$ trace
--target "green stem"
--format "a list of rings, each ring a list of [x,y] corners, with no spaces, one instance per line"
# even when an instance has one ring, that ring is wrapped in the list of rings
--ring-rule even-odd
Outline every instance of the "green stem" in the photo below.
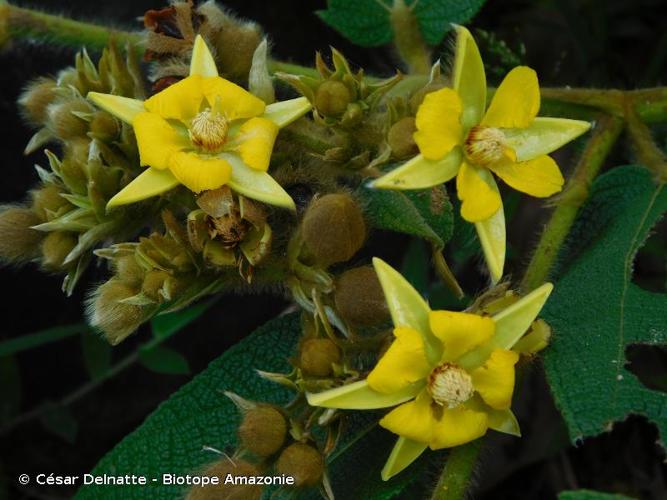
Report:
[[[560,248],[568,233],[580,208],[588,196],[588,190],[623,129],[623,120],[615,116],[604,115],[598,120],[596,127],[563,192],[558,198],[555,209],[543,231],[534,254],[525,272],[521,286],[522,290],[528,292],[540,285],[546,280]]]
[[[392,7],[389,9],[390,17],[394,35],[394,43],[399,55],[407,65],[410,73],[419,74],[429,74],[431,67],[431,52],[424,42],[416,17],[412,11],[412,8],[407,6],[404,0],[394,0]]]
[[[442,472],[431,496],[431,500],[457,500],[466,498],[466,492],[470,484],[476,461],[482,446],[482,438],[477,440],[451,449]]]
[[[638,161],[654,173],[657,182],[662,183],[667,182],[667,160],[663,151],[657,146],[647,125],[641,121],[635,108],[630,102],[625,113],[627,124],[628,135],[634,148]]]

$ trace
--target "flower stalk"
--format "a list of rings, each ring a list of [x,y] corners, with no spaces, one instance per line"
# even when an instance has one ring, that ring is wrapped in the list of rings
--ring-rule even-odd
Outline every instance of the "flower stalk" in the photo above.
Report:
[[[467,491],[470,484],[476,461],[482,447],[482,438],[464,445],[454,448],[449,453],[444,467],[431,496],[431,500],[456,500],[466,498]]]

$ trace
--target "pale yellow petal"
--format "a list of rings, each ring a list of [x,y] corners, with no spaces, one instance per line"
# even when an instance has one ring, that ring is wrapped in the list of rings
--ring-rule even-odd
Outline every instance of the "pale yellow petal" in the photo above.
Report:
[[[416,384],[408,386],[401,390],[390,394],[384,394],[371,389],[367,381],[363,380],[332,389],[316,393],[306,393],[306,395],[309,405],[329,408],[350,409],[362,410],[384,408],[398,405],[415,397],[423,388],[424,384]]]
[[[172,155],[169,162],[169,169],[179,182],[195,193],[219,188],[227,183],[231,176],[231,167],[228,162],[220,158],[201,156],[192,152],[179,152]]]
[[[482,125],[501,128],[527,128],[536,116],[540,108],[540,94],[537,76],[534,70],[525,66],[518,66],[509,72],[498,88],[482,121]]]
[[[458,93],[462,101],[463,110],[461,120],[462,125],[467,129],[480,123],[486,108],[486,78],[483,63],[477,46],[470,32],[464,26],[456,26],[457,38],[453,74],[453,87]]]
[[[115,95],[92,92],[88,92],[87,98],[92,101],[95,105],[104,110],[128,124],[132,124],[135,117],[140,113],[145,112],[144,103],[143,101]]]
[[[491,318],[463,312],[439,311],[431,311],[430,316],[430,324],[432,332],[442,341],[444,347],[442,361],[454,362],[462,355],[491,338],[495,331],[495,324]]]
[[[375,391],[386,394],[390,394],[401,390],[420,380],[425,380],[431,368],[426,359],[422,337],[419,332],[411,328],[397,327],[394,331],[395,339],[388,349],[382,356],[367,378],[369,386]]]
[[[507,146],[513,149],[518,161],[526,161],[552,152],[588,131],[592,125],[588,122],[561,118],[536,117],[527,128],[512,128],[503,130]]]
[[[242,118],[250,118],[258,116],[264,113],[266,106],[264,102],[241,87],[227,80],[220,77],[204,78],[202,82],[203,91],[210,107],[216,106],[216,99],[219,98],[220,111],[222,111],[229,120],[234,120]]]
[[[139,114],[135,117],[133,125],[140,157],[140,164],[143,166],[149,166],[159,169],[164,169],[168,167],[169,158],[176,152],[191,147],[189,139],[182,134],[168,122],[156,113],[144,112]]]
[[[457,145],[461,145],[463,132],[460,120],[462,107],[460,98],[456,92],[449,88],[443,88],[426,95],[416,114],[416,126],[417,130],[414,134],[414,139],[418,146],[420,152],[427,160],[440,160]]]
[[[273,103],[266,106],[264,113],[262,117],[270,120],[280,128],[282,128],[290,124],[307,113],[312,109],[312,106],[306,97],[300,97],[294,99]]]
[[[508,185],[517,190],[536,197],[547,197],[552,195],[561,191],[564,183],[564,179],[556,162],[550,156],[544,155],[527,161],[514,163],[508,161],[490,165],[489,168]]]
[[[137,202],[166,192],[178,186],[180,183],[169,170],[160,170],[148,168],[127,185],[110,200],[107,204],[107,209]]]
[[[237,135],[233,140],[238,143],[235,149],[240,155],[245,164],[252,168],[263,171],[268,170],[275,140],[279,130],[278,126],[268,119],[260,117],[256,117],[248,120],[242,124]]]
[[[374,188],[403,190],[424,189],[436,186],[448,181],[455,177],[462,163],[463,155],[460,147],[455,147],[440,160],[429,160],[420,154],[369,184]]]
[[[502,205],[501,198],[496,184],[491,173],[487,169],[473,166],[464,161],[457,176],[457,194],[462,203],[461,206],[461,214],[464,219],[470,222],[478,222],[489,218],[495,214]]]
[[[428,447],[427,443],[416,441],[403,437],[399,437],[396,442],[381,472],[381,478],[386,481],[402,471],[417,459],[425,450]]]
[[[452,409],[446,408],[442,409],[442,416],[434,422],[432,437],[429,446],[433,450],[458,446],[472,441],[484,435],[488,428],[488,418],[485,412],[477,411],[467,408],[464,404]]]
[[[402,437],[412,440],[424,443],[429,443],[432,438],[435,420],[433,411],[431,407],[432,401],[425,390],[419,394],[415,400],[403,404],[393,410],[382,418],[378,424],[384,428]]]
[[[148,111],[155,113],[167,119],[176,119],[186,122],[192,119],[200,110],[204,96],[202,89],[202,77],[198,75],[194,75],[186,78],[168,87],[145,101],[145,106]]]
[[[495,409],[504,410],[510,408],[515,382],[515,371],[514,366],[519,359],[519,355],[513,351],[500,349],[495,349],[485,363],[470,373],[473,383],[474,388],[488,405]]]
[[[503,274],[506,250],[506,235],[504,211],[502,204],[497,212],[489,218],[475,223],[476,230],[491,279],[492,284],[496,284],[501,278]]]
[[[197,35],[193,47],[190,65],[190,76],[197,75],[204,77],[217,77],[218,73],[215,61],[206,43],[201,35]]]

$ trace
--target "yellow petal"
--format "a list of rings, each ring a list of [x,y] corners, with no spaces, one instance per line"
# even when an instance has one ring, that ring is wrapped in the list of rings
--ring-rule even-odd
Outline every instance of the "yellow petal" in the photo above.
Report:
[[[220,157],[224,158],[232,167],[232,176],[228,183],[229,187],[236,192],[249,198],[273,205],[286,208],[295,212],[296,208],[294,202],[288,193],[266,172],[253,169],[247,166],[237,154],[221,154]]]
[[[436,420],[433,429],[432,439],[429,444],[433,450],[458,446],[474,440],[484,435],[488,428],[488,418],[486,413],[466,408],[464,404],[452,409],[446,408],[442,410],[442,416]]]
[[[504,210],[502,204],[497,212],[489,218],[482,221],[475,222],[475,226],[485,259],[490,275],[492,284],[496,284],[501,278],[503,274],[506,249],[506,236]]]
[[[229,120],[235,120],[241,118],[250,118],[261,115],[265,110],[266,105],[262,100],[254,96],[241,87],[227,80],[220,77],[206,78],[202,80],[202,86],[204,94],[211,108],[216,105],[216,98],[220,97],[220,109]]]
[[[430,324],[432,332],[443,342],[443,354],[442,361],[455,361],[462,355],[491,338],[495,331],[495,324],[491,318],[462,312],[440,311],[431,311],[430,316]]]
[[[503,433],[519,437],[521,436],[521,432],[519,424],[513,412],[509,409],[503,410],[492,410],[488,412],[488,425],[490,429]]]
[[[425,390],[419,394],[415,400],[403,404],[393,410],[382,418],[379,423],[382,427],[400,436],[416,441],[424,443],[430,443],[433,433],[433,426],[435,422],[433,411],[431,407],[432,400]]]
[[[514,366],[519,359],[519,355],[513,351],[500,349],[496,349],[491,354],[487,361],[481,366],[474,370],[470,373],[474,387],[488,405],[495,409],[502,410],[510,408],[515,381],[515,371]]]
[[[162,117],[154,113],[144,112],[137,115],[134,120],[133,125],[137,141],[141,165],[161,169],[167,168],[169,159],[174,153],[192,146],[190,141],[180,133]]]
[[[264,113],[262,117],[270,120],[280,128],[285,127],[304,115],[313,108],[307,98],[303,97],[299,97],[294,99],[273,103],[266,106]]]
[[[464,161],[458,174],[456,183],[457,187],[457,194],[462,203],[461,208],[461,214],[464,219],[470,222],[478,222],[489,218],[495,214],[501,206],[502,203],[498,189],[492,175],[487,169],[473,166]]]
[[[190,65],[190,76],[197,75],[204,77],[217,77],[218,73],[215,61],[206,43],[201,35],[197,35],[194,43]]]
[[[240,155],[245,164],[252,168],[263,171],[268,170],[269,165],[274,143],[279,130],[278,126],[266,118],[256,117],[248,120],[242,124],[237,136],[233,139],[239,143],[235,149]]]
[[[384,394],[371,389],[367,381],[363,380],[325,391],[317,393],[306,393],[306,395],[309,405],[329,408],[352,409],[362,410],[384,408],[398,405],[415,397],[423,388],[424,384],[416,384],[408,386],[400,391],[389,394]]]
[[[160,170],[148,168],[126,186],[109,201],[106,208],[109,209],[119,206],[134,203],[166,192],[174,188],[180,184],[169,170]]]
[[[397,327],[394,331],[395,339],[388,349],[380,359],[377,364],[367,377],[367,382],[372,389],[383,394],[390,394],[401,390],[420,380],[424,380],[430,372],[430,367],[425,356],[423,340],[419,332],[411,328]]]
[[[527,128],[512,128],[503,130],[507,146],[513,149],[517,157],[517,161],[523,161],[530,160],[539,156],[549,154],[569,142],[575,139],[590,129],[591,124],[585,121],[545,117],[536,117]]]
[[[231,167],[228,162],[220,158],[201,156],[195,153],[189,152],[179,152],[172,155],[169,162],[169,168],[174,176],[184,185],[193,192],[198,193],[202,191],[216,189],[226,184],[229,180],[231,176]]]
[[[424,189],[439,185],[452,179],[458,173],[463,157],[461,147],[456,147],[439,160],[429,160],[420,154],[388,173],[372,182],[371,187],[383,189],[395,189],[399,190]]]
[[[525,128],[529,126],[538,113],[540,106],[540,96],[538,80],[535,71],[525,66],[519,66],[509,72],[499,86],[483,119],[482,124],[490,127],[509,128]]]
[[[426,95],[416,114],[416,126],[417,130],[414,134],[414,139],[418,146],[420,152],[427,160],[440,160],[455,146],[462,143],[462,127],[460,121],[462,107],[460,98],[454,90],[446,87]]]
[[[157,114],[167,119],[175,119],[183,121],[191,120],[200,110],[204,95],[202,91],[202,77],[195,75],[186,78],[168,87],[150,98],[144,103],[147,110]]]
[[[136,116],[141,113],[145,112],[144,103],[143,101],[115,95],[107,94],[103,94],[95,92],[89,92],[86,97],[100,108],[108,112],[126,123],[131,124]]]
[[[461,99],[463,108],[461,123],[467,129],[480,123],[486,108],[486,78],[483,63],[477,46],[470,32],[462,26],[456,26],[457,36],[453,75],[453,87],[458,93]]]
[[[531,160],[517,163],[513,163],[508,161],[490,165],[489,168],[505,182],[514,189],[536,197],[547,197],[561,191],[564,183],[564,179],[555,161],[550,156],[544,155]]]
[[[402,471],[417,459],[425,450],[428,446],[428,444],[402,437],[399,437],[388,458],[381,472],[381,478],[386,481]]]
[[[430,332],[429,317],[430,309],[422,297],[403,276],[385,262],[378,258],[373,258],[373,265],[379,280],[395,327],[406,327],[416,330],[421,334],[427,359],[433,364],[439,361],[441,353],[441,344],[435,336]]]

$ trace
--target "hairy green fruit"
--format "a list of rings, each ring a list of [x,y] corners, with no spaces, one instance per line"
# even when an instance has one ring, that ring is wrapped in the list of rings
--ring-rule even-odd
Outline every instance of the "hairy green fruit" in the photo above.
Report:
[[[334,342],[326,338],[307,339],[301,346],[299,360],[300,367],[304,374],[319,377],[325,377],[331,375],[333,370],[332,364],[340,362],[341,352]]]
[[[315,95],[315,106],[318,112],[325,116],[336,117],[342,115],[345,111],[352,98],[350,91],[346,85],[340,81],[330,80],[322,83],[318,88]]]

